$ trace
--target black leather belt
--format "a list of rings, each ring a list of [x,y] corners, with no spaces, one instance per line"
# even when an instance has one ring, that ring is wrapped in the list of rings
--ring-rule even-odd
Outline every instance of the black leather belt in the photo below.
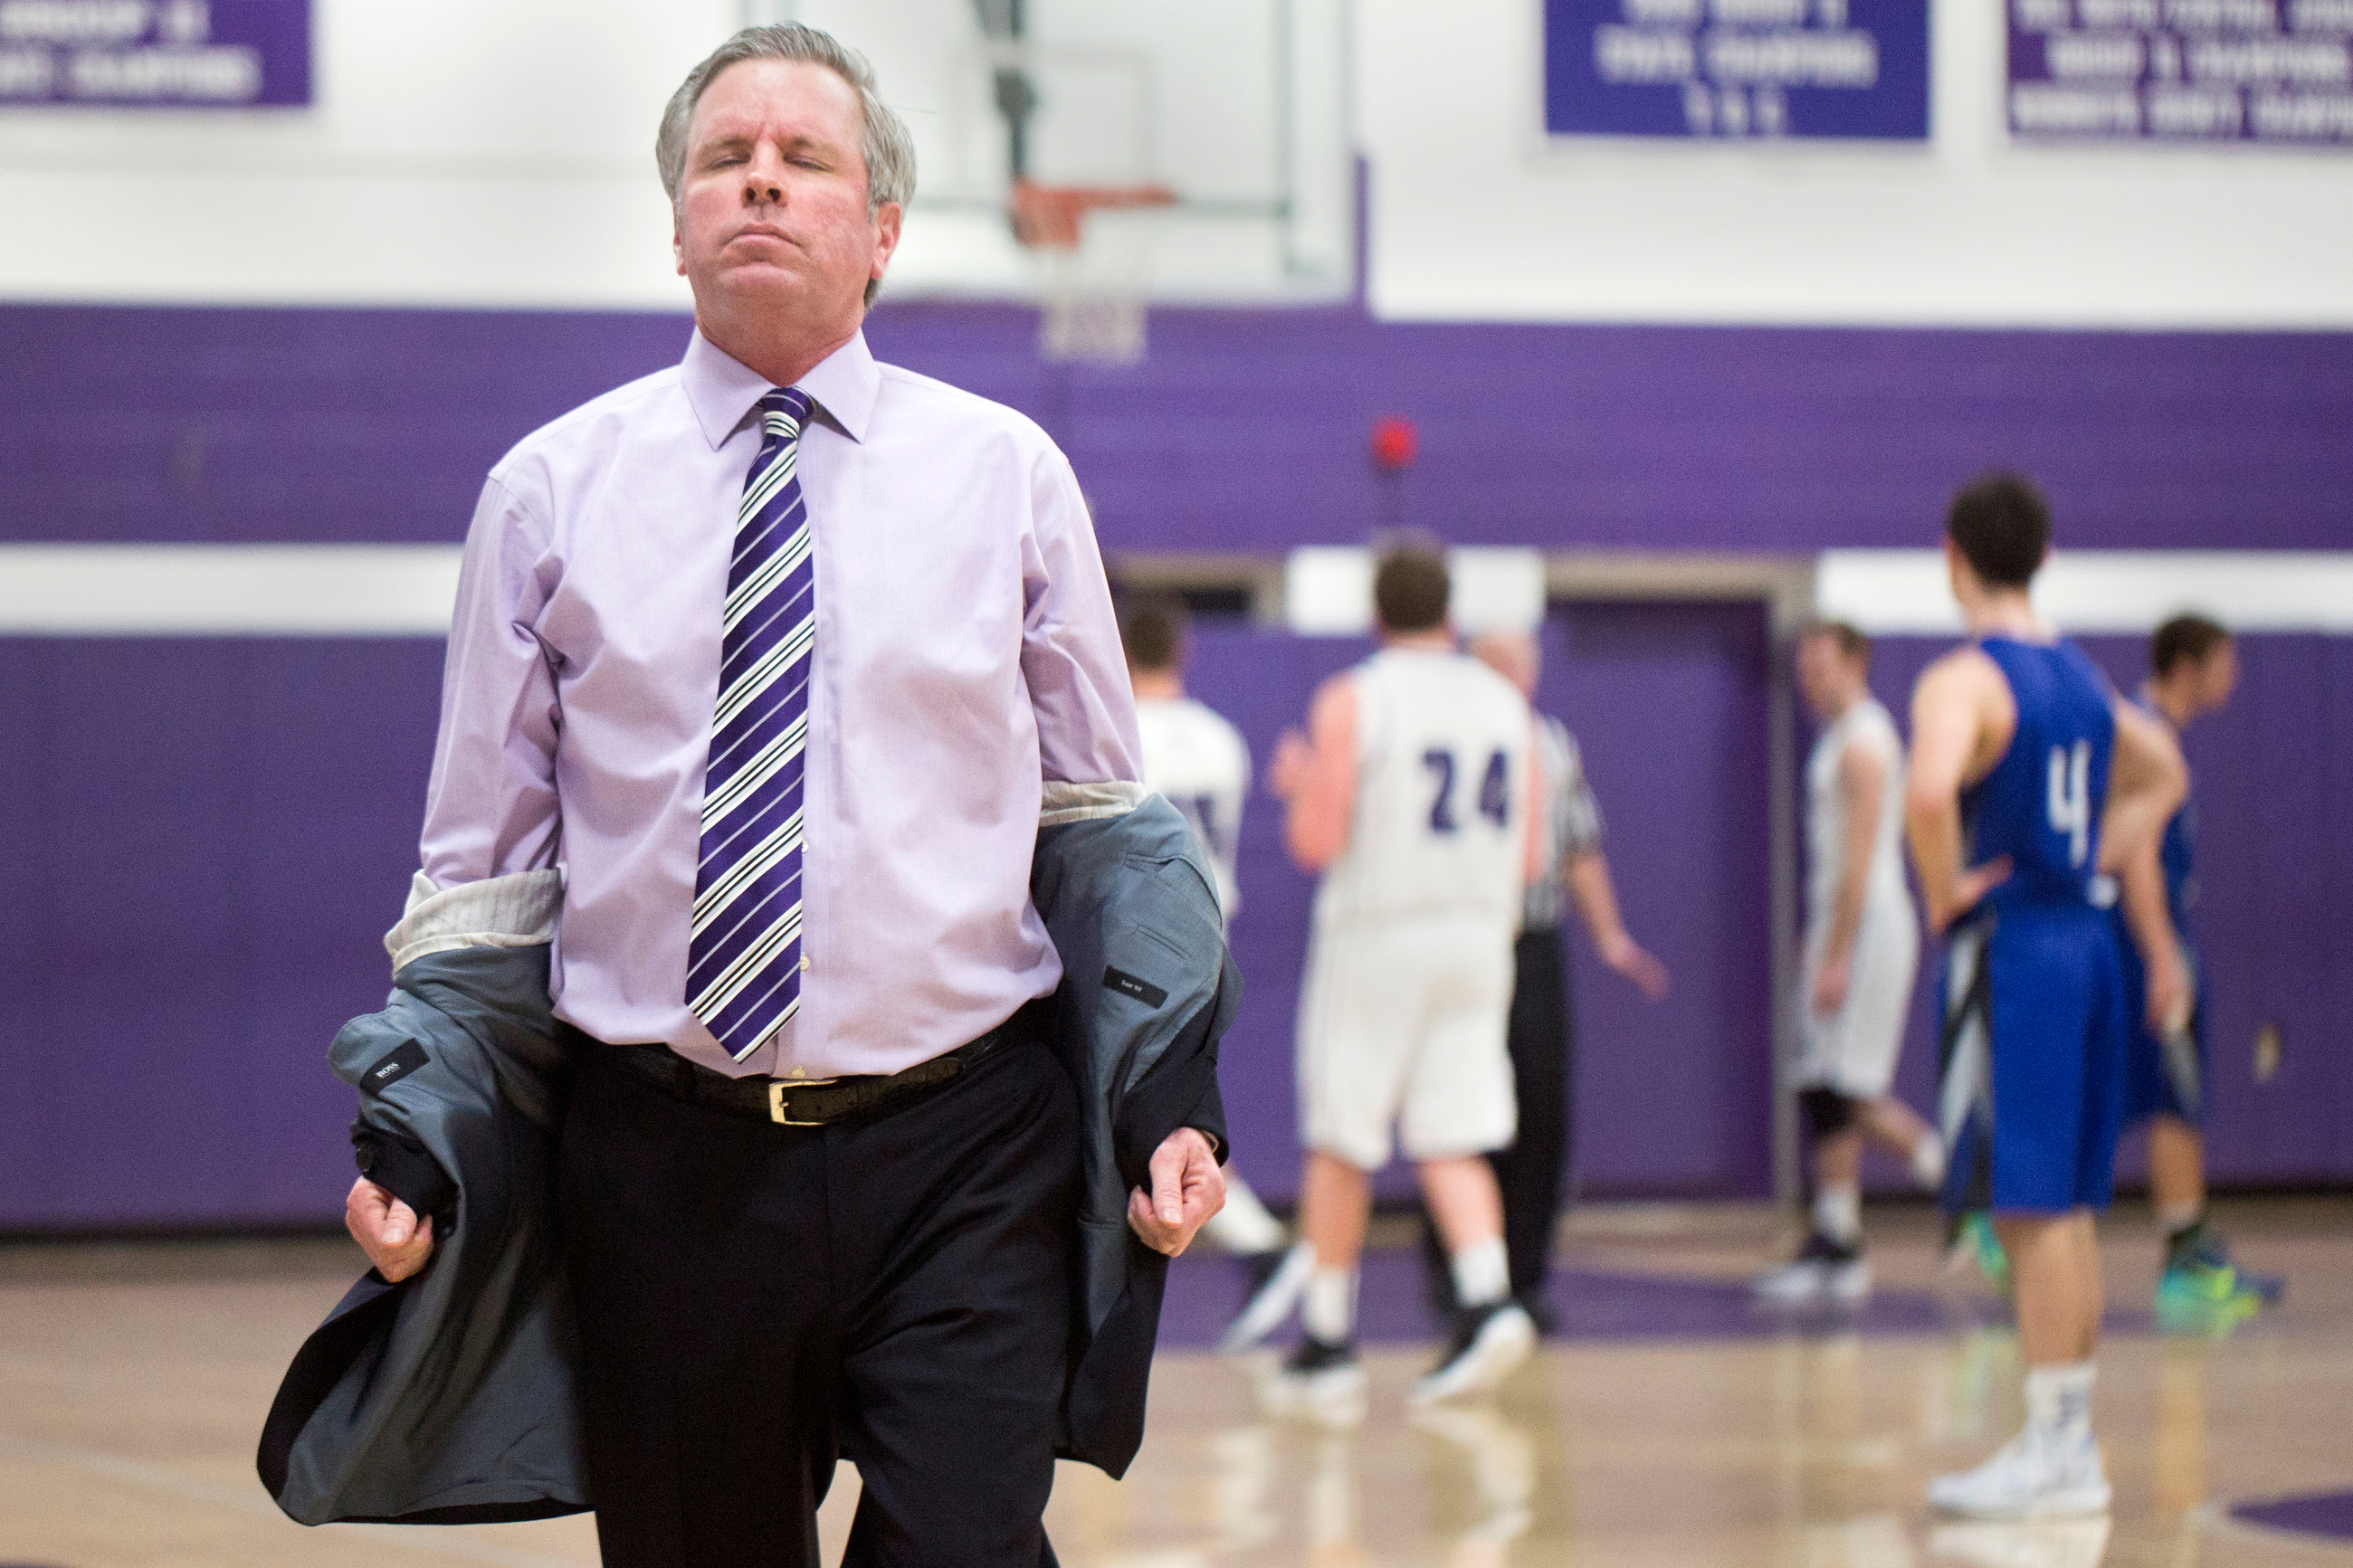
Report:
[[[559,1026],[568,1039],[593,1048],[626,1072],[674,1097],[750,1119],[786,1126],[818,1127],[875,1113],[948,1082],[1008,1044],[1042,1037],[1043,1007],[1033,1002],[986,1035],[948,1052],[891,1075],[855,1075],[821,1079],[807,1079],[732,1078],[694,1063],[659,1044],[609,1045],[566,1024]]]

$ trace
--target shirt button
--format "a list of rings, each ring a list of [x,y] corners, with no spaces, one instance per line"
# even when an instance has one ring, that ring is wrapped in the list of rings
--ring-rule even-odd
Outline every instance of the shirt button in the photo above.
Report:
[[[811,962],[806,955],[799,960],[798,967],[801,972],[807,973],[811,967]]]
[[[806,1073],[804,1068],[797,1067],[791,1068],[788,1077],[797,1079],[805,1077]]]

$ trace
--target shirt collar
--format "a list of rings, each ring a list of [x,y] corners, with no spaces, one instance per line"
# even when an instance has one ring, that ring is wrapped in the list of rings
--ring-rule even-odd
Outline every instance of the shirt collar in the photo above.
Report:
[[[743,423],[773,384],[710,342],[698,329],[693,332],[682,363],[683,388],[705,438],[715,451]],[[881,375],[860,331],[795,384],[838,426],[854,440],[862,441],[879,395]]]

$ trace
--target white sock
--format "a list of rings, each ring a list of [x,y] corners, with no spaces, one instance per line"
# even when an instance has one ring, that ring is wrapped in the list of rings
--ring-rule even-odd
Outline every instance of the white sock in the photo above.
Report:
[[[1910,1166],[1915,1182],[1922,1188],[1933,1191],[1941,1187],[1947,1170],[1947,1151],[1941,1135],[1934,1130],[1926,1131],[1911,1151]]]
[[[1226,1205],[1204,1227],[1218,1245],[1233,1253],[1247,1255],[1275,1251],[1284,1246],[1285,1229],[1239,1175],[1229,1173],[1227,1180]]]
[[[1356,1303],[1357,1276],[1356,1269],[1331,1268],[1319,1266],[1309,1279],[1302,1308],[1302,1323],[1309,1335],[1327,1344],[1343,1344],[1352,1340]]]
[[[1502,1237],[1492,1237],[1469,1246],[1451,1257],[1451,1269],[1458,1300],[1463,1307],[1481,1307],[1502,1301],[1509,1295],[1510,1281],[1507,1251]]]
[[[1841,1247],[1852,1245],[1860,1237],[1860,1194],[1858,1186],[1819,1187],[1812,1207],[1813,1225],[1821,1235]]]
[[[2095,1366],[2094,1361],[2029,1368],[2024,1378],[2024,1395],[2029,1426],[2048,1433],[2088,1437]]]
[[[2166,1236],[2169,1237],[2197,1223],[2202,1215],[2202,1203],[2162,1204],[2157,1205],[2156,1214],[2159,1225]]]

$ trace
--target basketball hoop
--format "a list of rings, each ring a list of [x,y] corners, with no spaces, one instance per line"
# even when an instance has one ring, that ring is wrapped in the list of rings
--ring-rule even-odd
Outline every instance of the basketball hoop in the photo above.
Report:
[[[1041,357],[1053,361],[1120,364],[1140,362],[1145,347],[1145,287],[1148,281],[1149,251],[1135,235],[1120,236],[1109,245],[1098,235],[1091,238],[1086,219],[1096,211],[1167,207],[1176,199],[1166,186],[1152,184],[1121,186],[1060,186],[1022,180],[1013,185],[1008,206],[1015,238],[1039,261],[1043,293],[1039,347]]]

